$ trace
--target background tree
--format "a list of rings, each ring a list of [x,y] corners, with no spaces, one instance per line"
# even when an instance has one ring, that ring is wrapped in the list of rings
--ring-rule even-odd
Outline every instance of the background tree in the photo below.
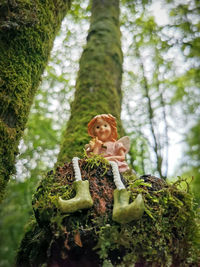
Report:
[[[42,74],[46,65],[55,37],[60,27],[61,22],[69,8],[70,1],[38,1],[32,3],[21,1],[2,1],[0,5],[0,47],[1,51],[0,56],[0,84],[1,88],[0,95],[0,100],[1,104],[0,111],[0,133],[1,137],[0,144],[0,200],[2,200],[2,194],[11,174],[14,172],[15,157],[18,152],[18,145],[26,124],[31,105]]]
[[[131,31],[132,35],[127,44],[125,54],[128,60],[126,67],[124,83],[125,93],[125,103],[124,110],[128,115],[127,126],[133,139],[136,139],[135,147],[132,147],[135,155],[134,164],[139,172],[144,171],[153,170],[154,174],[156,171],[161,178],[166,178],[168,170],[168,147],[169,143],[168,130],[169,124],[167,119],[168,113],[166,106],[168,106],[166,88],[166,74],[172,66],[172,61],[166,58],[167,51],[169,50],[169,46],[167,42],[163,40],[161,33],[162,27],[157,24],[152,12],[152,7],[150,3],[145,1],[140,3],[140,9],[138,6],[127,2],[127,8],[123,15],[124,26]],[[132,95],[131,102],[129,96]],[[134,128],[130,129],[133,124]],[[142,160],[137,161],[142,158]]]
[[[164,30],[165,34],[165,39],[177,50],[181,53],[183,60],[182,68],[177,69],[177,74],[170,81],[171,88],[174,93],[171,99],[172,108],[172,112],[177,114],[177,119],[175,118],[176,123],[181,131],[183,148],[182,151],[183,155],[179,165],[177,167],[179,170],[179,174],[189,178],[189,180],[193,180],[192,185],[192,189],[195,195],[195,198],[199,205],[199,197],[200,177],[199,168],[200,164],[199,149],[200,140],[198,132],[199,128],[200,104],[199,106],[200,92],[199,88],[200,86],[200,79],[199,81],[200,74],[199,70],[200,60],[199,44],[200,38],[199,34],[200,24],[199,20],[200,12],[200,2],[195,0],[189,2],[185,1],[178,3],[172,5],[172,1],[167,1],[170,12],[171,22]],[[167,37],[166,31],[172,32]],[[179,108],[179,114],[175,109]]]
[[[125,124],[132,139],[135,140],[131,150],[131,163],[139,173],[144,173],[144,169],[148,172],[158,173],[160,177],[167,177],[169,159],[171,168],[173,158],[172,149],[173,145],[177,145],[174,141],[175,137],[180,142],[184,142],[189,129],[192,125],[198,121],[199,113],[199,61],[197,40],[198,40],[199,17],[198,10],[199,5],[195,0],[188,3],[184,2],[180,4],[167,1],[162,2],[162,9],[152,12],[152,9],[158,6],[145,1],[138,1],[137,4],[133,4],[129,1],[125,1],[127,8],[123,13],[122,20],[124,24],[123,32],[131,31],[132,36],[127,37],[124,45],[125,65],[125,71],[123,88],[125,89],[124,106],[123,111],[127,118]],[[161,12],[163,8],[167,11],[161,15],[166,15],[168,11],[170,17],[162,24],[156,22],[157,17],[152,15]],[[177,169],[178,175],[182,175],[181,171],[186,162],[184,161],[181,167]]]

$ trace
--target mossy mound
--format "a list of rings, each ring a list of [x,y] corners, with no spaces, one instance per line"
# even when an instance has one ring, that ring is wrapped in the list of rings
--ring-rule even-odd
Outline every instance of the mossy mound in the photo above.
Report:
[[[72,198],[75,194],[73,189],[74,173],[71,163],[65,163],[63,167],[58,167],[55,172],[50,172],[41,182],[34,196],[33,203],[33,207],[36,219],[30,225],[21,244],[17,259],[17,266],[40,266],[45,263],[49,266],[113,266],[130,266],[134,264],[140,264],[140,266],[198,266],[198,250],[197,246],[198,232],[197,216],[193,209],[192,196],[187,192],[177,189],[178,183],[171,185],[167,184],[164,180],[148,175],[137,178],[132,175],[124,174],[124,179],[128,189],[132,192],[132,200],[136,197],[139,192],[142,193],[145,204],[145,212],[141,219],[128,224],[120,225],[112,220],[113,198],[113,191],[115,188],[111,168],[104,163],[98,163],[91,160],[84,159],[79,161],[83,180],[89,179],[90,185],[90,191],[95,204],[91,209],[78,211],[72,214],[61,214],[56,201],[60,195],[64,199]]]

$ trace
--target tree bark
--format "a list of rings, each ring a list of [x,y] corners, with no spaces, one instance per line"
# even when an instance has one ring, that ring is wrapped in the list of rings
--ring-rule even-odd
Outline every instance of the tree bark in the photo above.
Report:
[[[14,169],[15,158],[18,152],[18,147],[19,141],[22,136],[28,117],[29,111],[43,72],[48,60],[56,34],[60,28],[61,22],[70,6],[71,0],[55,0],[15,1],[8,1],[2,0],[0,6],[0,201],[2,200],[4,190],[10,175],[14,173]]]
[[[119,133],[122,133],[122,128],[120,120],[121,105],[122,95],[121,91],[122,71],[122,63],[123,59],[120,38],[121,36],[119,24],[119,0],[108,0],[104,1],[98,0],[93,0],[92,5],[91,23],[87,39],[87,44],[83,52],[80,61],[80,65],[76,85],[76,89],[74,101],[71,106],[71,116],[68,122],[58,158],[57,164],[61,164],[67,160],[71,160],[76,155],[80,156],[83,152],[84,145],[88,142],[87,123],[96,115],[104,113],[110,113],[116,117],[118,122],[118,129]]]

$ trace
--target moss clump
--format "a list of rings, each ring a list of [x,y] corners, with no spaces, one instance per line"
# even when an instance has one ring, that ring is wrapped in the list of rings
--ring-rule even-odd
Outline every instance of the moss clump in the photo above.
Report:
[[[38,0],[32,1],[28,0],[8,1],[3,0],[0,4],[0,95],[0,150],[0,187],[1,191],[4,189],[9,177],[14,171],[14,165],[15,157],[18,152],[18,145],[27,121],[30,108],[43,71],[47,63],[54,39],[60,27],[61,22],[69,8],[70,0],[44,1]],[[0,202],[2,198],[2,193],[0,193]]]
[[[101,248],[101,257],[105,258],[109,256],[109,249],[116,251],[123,247],[124,251],[122,262],[119,266],[129,266],[134,263],[139,263],[143,266],[198,266],[199,260],[199,240],[200,236],[199,227],[199,217],[193,208],[192,196],[189,192],[178,190],[178,184],[169,185],[162,180],[155,177],[148,176],[144,176],[139,179],[129,180],[129,190],[131,190],[133,198],[140,192],[144,197],[146,209],[146,213],[141,220],[120,226],[120,230],[115,226],[107,225],[99,230],[99,239],[97,247]]]
[[[91,153],[89,157],[84,149],[84,156],[85,160],[87,163],[86,167],[88,167],[92,169],[95,167],[97,167],[101,166],[101,169],[104,169],[104,173],[103,171],[102,176],[104,176],[108,170],[109,168],[109,161],[104,157],[100,154],[99,156],[99,154],[95,154]]]
[[[111,264],[115,266],[130,266],[134,264],[140,264],[144,266],[198,266],[198,244],[199,232],[197,220],[197,215],[193,208],[192,197],[189,192],[178,190],[178,184],[168,184],[163,180],[148,175],[138,178],[128,175],[124,181],[132,194],[133,200],[139,192],[142,193],[146,207],[146,211],[140,220],[122,225],[112,221],[113,199],[113,191],[115,187],[113,180],[112,172],[109,167],[105,174],[105,168],[102,168],[102,164],[94,165],[95,160],[90,164],[84,159],[79,161],[83,180],[88,179],[90,184],[90,191],[95,205],[91,209],[78,211],[72,214],[61,214],[58,208],[56,199],[60,196],[63,198],[68,199],[74,196],[73,186],[74,176],[73,169],[71,163],[65,163],[63,167],[58,167],[55,173],[51,172],[42,180],[33,200],[33,206],[38,225],[30,231],[29,240],[25,237],[21,245],[18,256],[18,260],[23,266],[23,262],[27,261],[28,257],[29,266],[40,259],[40,264],[48,262],[49,266],[54,263],[67,266],[67,264],[93,264],[93,266],[102,266],[103,262]],[[22,256],[28,246],[30,256],[26,256]],[[44,231],[47,235],[48,243],[43,238]],[[37,236],[38,246],[33,242]],[[40,248],[41,257],[37,252]]]

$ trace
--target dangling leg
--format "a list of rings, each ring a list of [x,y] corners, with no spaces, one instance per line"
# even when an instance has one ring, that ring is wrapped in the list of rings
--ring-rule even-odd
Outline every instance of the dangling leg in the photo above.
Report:
[[[115,162],[110,161],[110,163],[112,167],[115,185],[116,185],[117,189],[114,190],[114,198],[113,217],[112,215],[113,220],[117,222],[122,224],[131,222],[132,220],[136,220],[140,218],[143,214],[144,210],[144,204],[143,199],[141,194],[138,194],[137,198],[130,204],[129,205],[130,193],[125,188],[124,184],[122,183],[117,163]]]
[[[80,169],[78,163],[79,158],[75,157],[72,160],[73,166],[75,173],[75,180],[74,184],[76,193],[76,195],[74,198],[67,200],[63,200],[60,196],[58,201],[60,208],[61,211],[67,213],[72,213],[78,211],[76,210],[91,208],[93,205],[93,201],[90,194],[89,189],[89,182],[88,180],[82,181]]]

